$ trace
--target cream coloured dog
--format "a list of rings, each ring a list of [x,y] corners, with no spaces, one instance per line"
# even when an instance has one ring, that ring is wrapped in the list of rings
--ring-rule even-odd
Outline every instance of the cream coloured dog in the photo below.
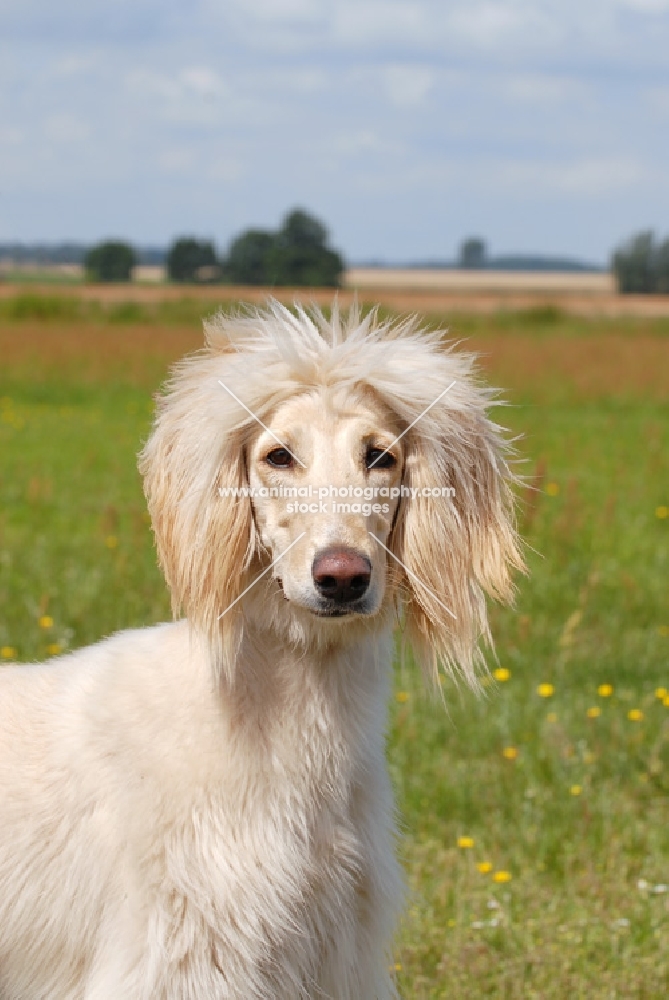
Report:
[[[273,302],[266,310],[208,322],[206,349],[176,366],[140,460],[161,563],[182,621],[123,633],[45,665],[11,666],[0,671],[0,999],[14,1000],[386,1000],[396,995],[388,963],[402,884],[394,852],[393,801],[383,753],[394,621],[400,621],[419,661],[432,673],[439,663],[474,682],[479,640],[488,636],[484,594],[510,596],[509,569],[523,565],[515,537],[504,440],[486,412],[492,396],[476,379],[471,357],[445,347],[442,333],[425,331],[414,321],[386,324],[371,316],[292,312]]]

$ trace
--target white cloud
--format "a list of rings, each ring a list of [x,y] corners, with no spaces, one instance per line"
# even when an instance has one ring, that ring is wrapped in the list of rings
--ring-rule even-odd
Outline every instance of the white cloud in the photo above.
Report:
[[[488,164],[470,165],[469,175],[480,185],[486,178],[488,183],[500,188],[525,193],[533,199],[546,194],[560,193],[580,198],[598,200],[623,193],[641,182],[649,180],[649,170],[636,158],[628,156],[610,157],[582,158],[558,162],[527,159],[493,161]]]
[[[96,62],[96,58],[94,53],[76,53],[62,56],[57,59],[54,66],[54,71],[55,75],[67,78],[80,76],[89,74],[95,68]]]
[[[385,86],[391,101],[397,108],[409,108],[423,103],[425,99],[434,86],[436,74],[431,68],[419,65],[391,65],[384,71]]]
[[[632,190],[637,185],[650,180],[649,172],[639,160],[628,156],[624,156],[617,159],[602,158],[588,159],[567,167],[559,178],[559,184],[565,191],[596,198]]]
[[[617,0],[621,7],[627,8],[645,13],[656,14],[660,14],[669,11],[669,0]]]
[[[355,1],[346,0],[332,5],[329,28],[336,43],[358,50],[366,45],[374,49],[391,41],[400,41],[405,47],[417,42],[425,42],[429,37],[429,14],[428,5],[420,0],[389,0],[365,0]]]
[[[215,154],[207,159],[205,173],[208,179],[217,183],[233,183],[243,176],[244,170],[244,164],[239,158],[226,154]]]
[[[157,161],[159,169],[163,172],[169,174],[191,175],[193,169],[197,164],[197,159],[194,151],[192,147],[173,147],[162,151],[158,154]]]
[[[5,147],[12,146],[18,146],[25,140],[25,132],[21,129],[15,126],[11,125],[4,126],[0,125],[0,145]]]
[[[81,120],[75,115],[64,112],[49,116],[44,123],[44,130],[48,138],[58,143],[81,143],[89,137],[90,129],[86,123]]]
[[[648,89],[645,95],[646,102],[653,113],[658,113],[664,117],[669,113],[669,86],[652,87]]]
[[[648,172],[641,162],[631,156],[607,158],[590,158],[556,169],[554,177],[556,186],[566,192],[588,197],[599,198],[612,194],[625,192],[646,179]]]
[[[229,88],[217,73],[206,66],[191,66],[170,74],[144,69],[130,71],[126,78],[127,86],[134,92],[154,96],[169,102],[198,99],[214,98],[229,95]]]
[[[529,104],[552,104],[563,103],[582,93],[587,88],[582,82],[569,77],[545,73],[538,73],[515,74],[502,79],[502,88],[504,92],[511,100]]]
[[[341,132],[335,135],[328,141],[327,146],[335,153],[344,157],[356,157],[370,153],[387,150],[388,145],[373,129],[364,128],[355,130]]]
[[[543,50],[548,45],[560,42],[564,34],[564,19],[556,18],[554,12],[544,4],[523,2],[519,0],[484,0],[480,2],[463,3],[456,6],[449,17],[449,25],[459,38],[481,48],[489,50],[502,50],[511,43],[525,45],[531,43]]]
[[[214,97],[227,93],[228,89],[216,72],[205,66],[195,66],[183,70],[179,75],[179,81],[185,89],[190,90],[201,97]]]
[[[263,0],[232,0],[231,6],[251,19],[257,19],[274,25],[278,23],[291,24],[297,26],[301,23],[310,23],[319,19],[328,5],[319,0]]]
[[[180,91],[174,79],[162,73],[151,70],[143,69],[138,70],[132,69],[125,77],[126,88],[133,99],[140,99],[146,96],[156,97],[171,100],[177,97]]]
[[[226,111],[233,103],[232,88],[213,70],[203,65],[186,67],[171,74],[144,69],[138,70],[134,69],[127,73],[125,80],[126,89],[140,106],[148,108],[153,104],[159,117],[166,122],[197,125],[207,128],[217,127],[225,119]]]

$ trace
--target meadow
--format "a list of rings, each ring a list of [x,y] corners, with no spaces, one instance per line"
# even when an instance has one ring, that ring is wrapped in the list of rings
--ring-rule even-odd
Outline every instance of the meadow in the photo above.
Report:
[[[426,316],[481,355],[481,368],[509,403],[496,416],[518,440],[519,525],[527,544],[529,576],[519,579],[516,607],[490,611],[496,644],[482,698],[445,679],[439,696],[427,689],[409,662],[398,662],[388,752],[402,820],[401,850],[410,894],[394,957],[398,982],[404,1000],[659,998],[669,995],[669,468],[669,319],[575,317],[548,303],[521,310]],[[202,344],[200,317],[214,309],[212,298],[141,302],[24,291],[0,299],[0,659],[44,660],[119,630],[169,618],[169,601],[156,561],[135,459],[151,423],[152,399],[173,360]]]

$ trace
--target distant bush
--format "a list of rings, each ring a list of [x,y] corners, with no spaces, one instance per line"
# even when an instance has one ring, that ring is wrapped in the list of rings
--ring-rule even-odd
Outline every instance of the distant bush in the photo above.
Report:
[[[612,267],[617,283],[620,293],[660,293],[669,294],[669,238],[662,243],[656,241],[654,233],[650,230],[638,233],[614,251],[612,258]]]
[[[487,250],[484,240],[477,237],[472,237],[465,240],[460,246],[459,259],[459,267],[466,269],[481,269],[486,267],[488,259]]]
[[[213,243],[206,241],[200,241],[191,237],[183,237],[174,241],[167,254],[166,262],[168,277],[173,281],[181,283],[213,283],[221,280],[222,270]]]
[[[345,264],[340,254],[328,246],[328,232],[322,222],[302,209],[294,209],[285,218],[279,231],[275,233],[263,230],[249,230],[237,237],[231,245],[224,266],[225,279],[238,284],[278,286],[314,286],[339,287]]]
[[[127,282],[131,280],[132,270],[136,263],[136,257],[135,252],[129,244],[119,241],[105,241],[91,248],[85,255],[84,264],[87,275],[91,280],[103,282]]]

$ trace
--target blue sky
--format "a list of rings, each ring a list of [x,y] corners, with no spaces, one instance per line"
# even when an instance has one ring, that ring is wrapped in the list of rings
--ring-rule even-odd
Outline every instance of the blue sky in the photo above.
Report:
[[[299,204],[315,212],[329,225],[332,241],[351,261],[450,258],[466,235],[483,235],[491,251],[559,253],[604,262],[616,242],[644,226],[669,235],[669,0],[271,0],[58,0],[0,0],[0,240],[94,240],[111,235],[159,245],[184,232],[213,238],[223,249],[234,234],[249,226],[276,227],[286,210]]]

